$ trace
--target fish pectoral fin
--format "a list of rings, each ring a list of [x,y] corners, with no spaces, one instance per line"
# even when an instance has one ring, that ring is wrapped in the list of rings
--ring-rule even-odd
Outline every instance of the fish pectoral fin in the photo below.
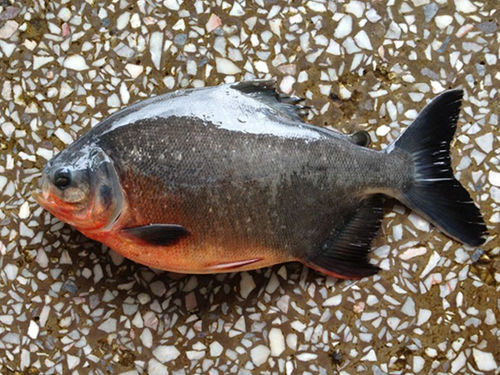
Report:
[[[165,246],[175,244],[180,239],[188,235],[189,233],[183,226],[174,224],[152,224],[143,226],[126,228],[121,230],[130,236],[138,239],[152,245]]]
[[[383,200],[381,195],[374,195],[362,201],[358,207],[349,215],[342,225],[334,229],[326,240],[321,248],[315,249],[305,256],[301,261],[308,266],[314,269],[334,277],[348,279],[357,279],[377,273],[379,268],[369,262],[368,256],[373,238],[375,237],[380,227],[383,214]]]

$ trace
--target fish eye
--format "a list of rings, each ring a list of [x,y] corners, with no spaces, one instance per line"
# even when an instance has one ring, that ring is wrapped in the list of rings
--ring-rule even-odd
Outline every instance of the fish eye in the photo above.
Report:
[[[63,190],[70,186],[71,184],[71,173],[69,170],[65,169],[60,169],[55,172],[54,177],[54,184],[58,189]]]

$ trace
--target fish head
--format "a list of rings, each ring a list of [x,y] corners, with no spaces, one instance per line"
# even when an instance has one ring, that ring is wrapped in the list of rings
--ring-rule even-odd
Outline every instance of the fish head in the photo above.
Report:
[[[87,145],[83,147],[74,144],[51,159],[44,168],[39,183],[39,190],[33,194],[38,203],[59,219],[81,230],[108,230],[118,218],[121,212],[123,203],[123,194],[117,173],[112,161],[102,149],[95,145]]]

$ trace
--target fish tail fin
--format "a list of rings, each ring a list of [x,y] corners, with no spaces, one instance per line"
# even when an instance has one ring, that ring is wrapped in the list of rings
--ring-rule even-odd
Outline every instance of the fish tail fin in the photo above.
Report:
[[[469,194],[455,178],[451,167],[450,150],[450,143],[455,132],[463,94],[462,90],[457,89],[444,92],[427,105],[408,128],[387,150],[390,154],[398,150],[408,153],[413,161],[414,173],[410,181],[399,194],[397,198],[455,239],[472,246],[481,245],[485,241],[484,237],[487,233],[485,224],[478,208],[472,200]]]

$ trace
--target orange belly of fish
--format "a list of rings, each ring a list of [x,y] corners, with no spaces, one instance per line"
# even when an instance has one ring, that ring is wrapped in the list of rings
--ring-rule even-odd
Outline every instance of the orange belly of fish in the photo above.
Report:
[[[198,274],[209,273],[218,273],[251,270],[286,262],[296,261],[279,250],[258,246],[246,246],[230,245],[226,246],[209,244],[194,246],[192,240],[182,240],[173,245],[165,246],[150,245],[146,243],[140,243],[129,238],[111,232],[99,233],[84,233],[83,234],[105,244],[126,258],[153,268],[180,273],[194,273]]]

